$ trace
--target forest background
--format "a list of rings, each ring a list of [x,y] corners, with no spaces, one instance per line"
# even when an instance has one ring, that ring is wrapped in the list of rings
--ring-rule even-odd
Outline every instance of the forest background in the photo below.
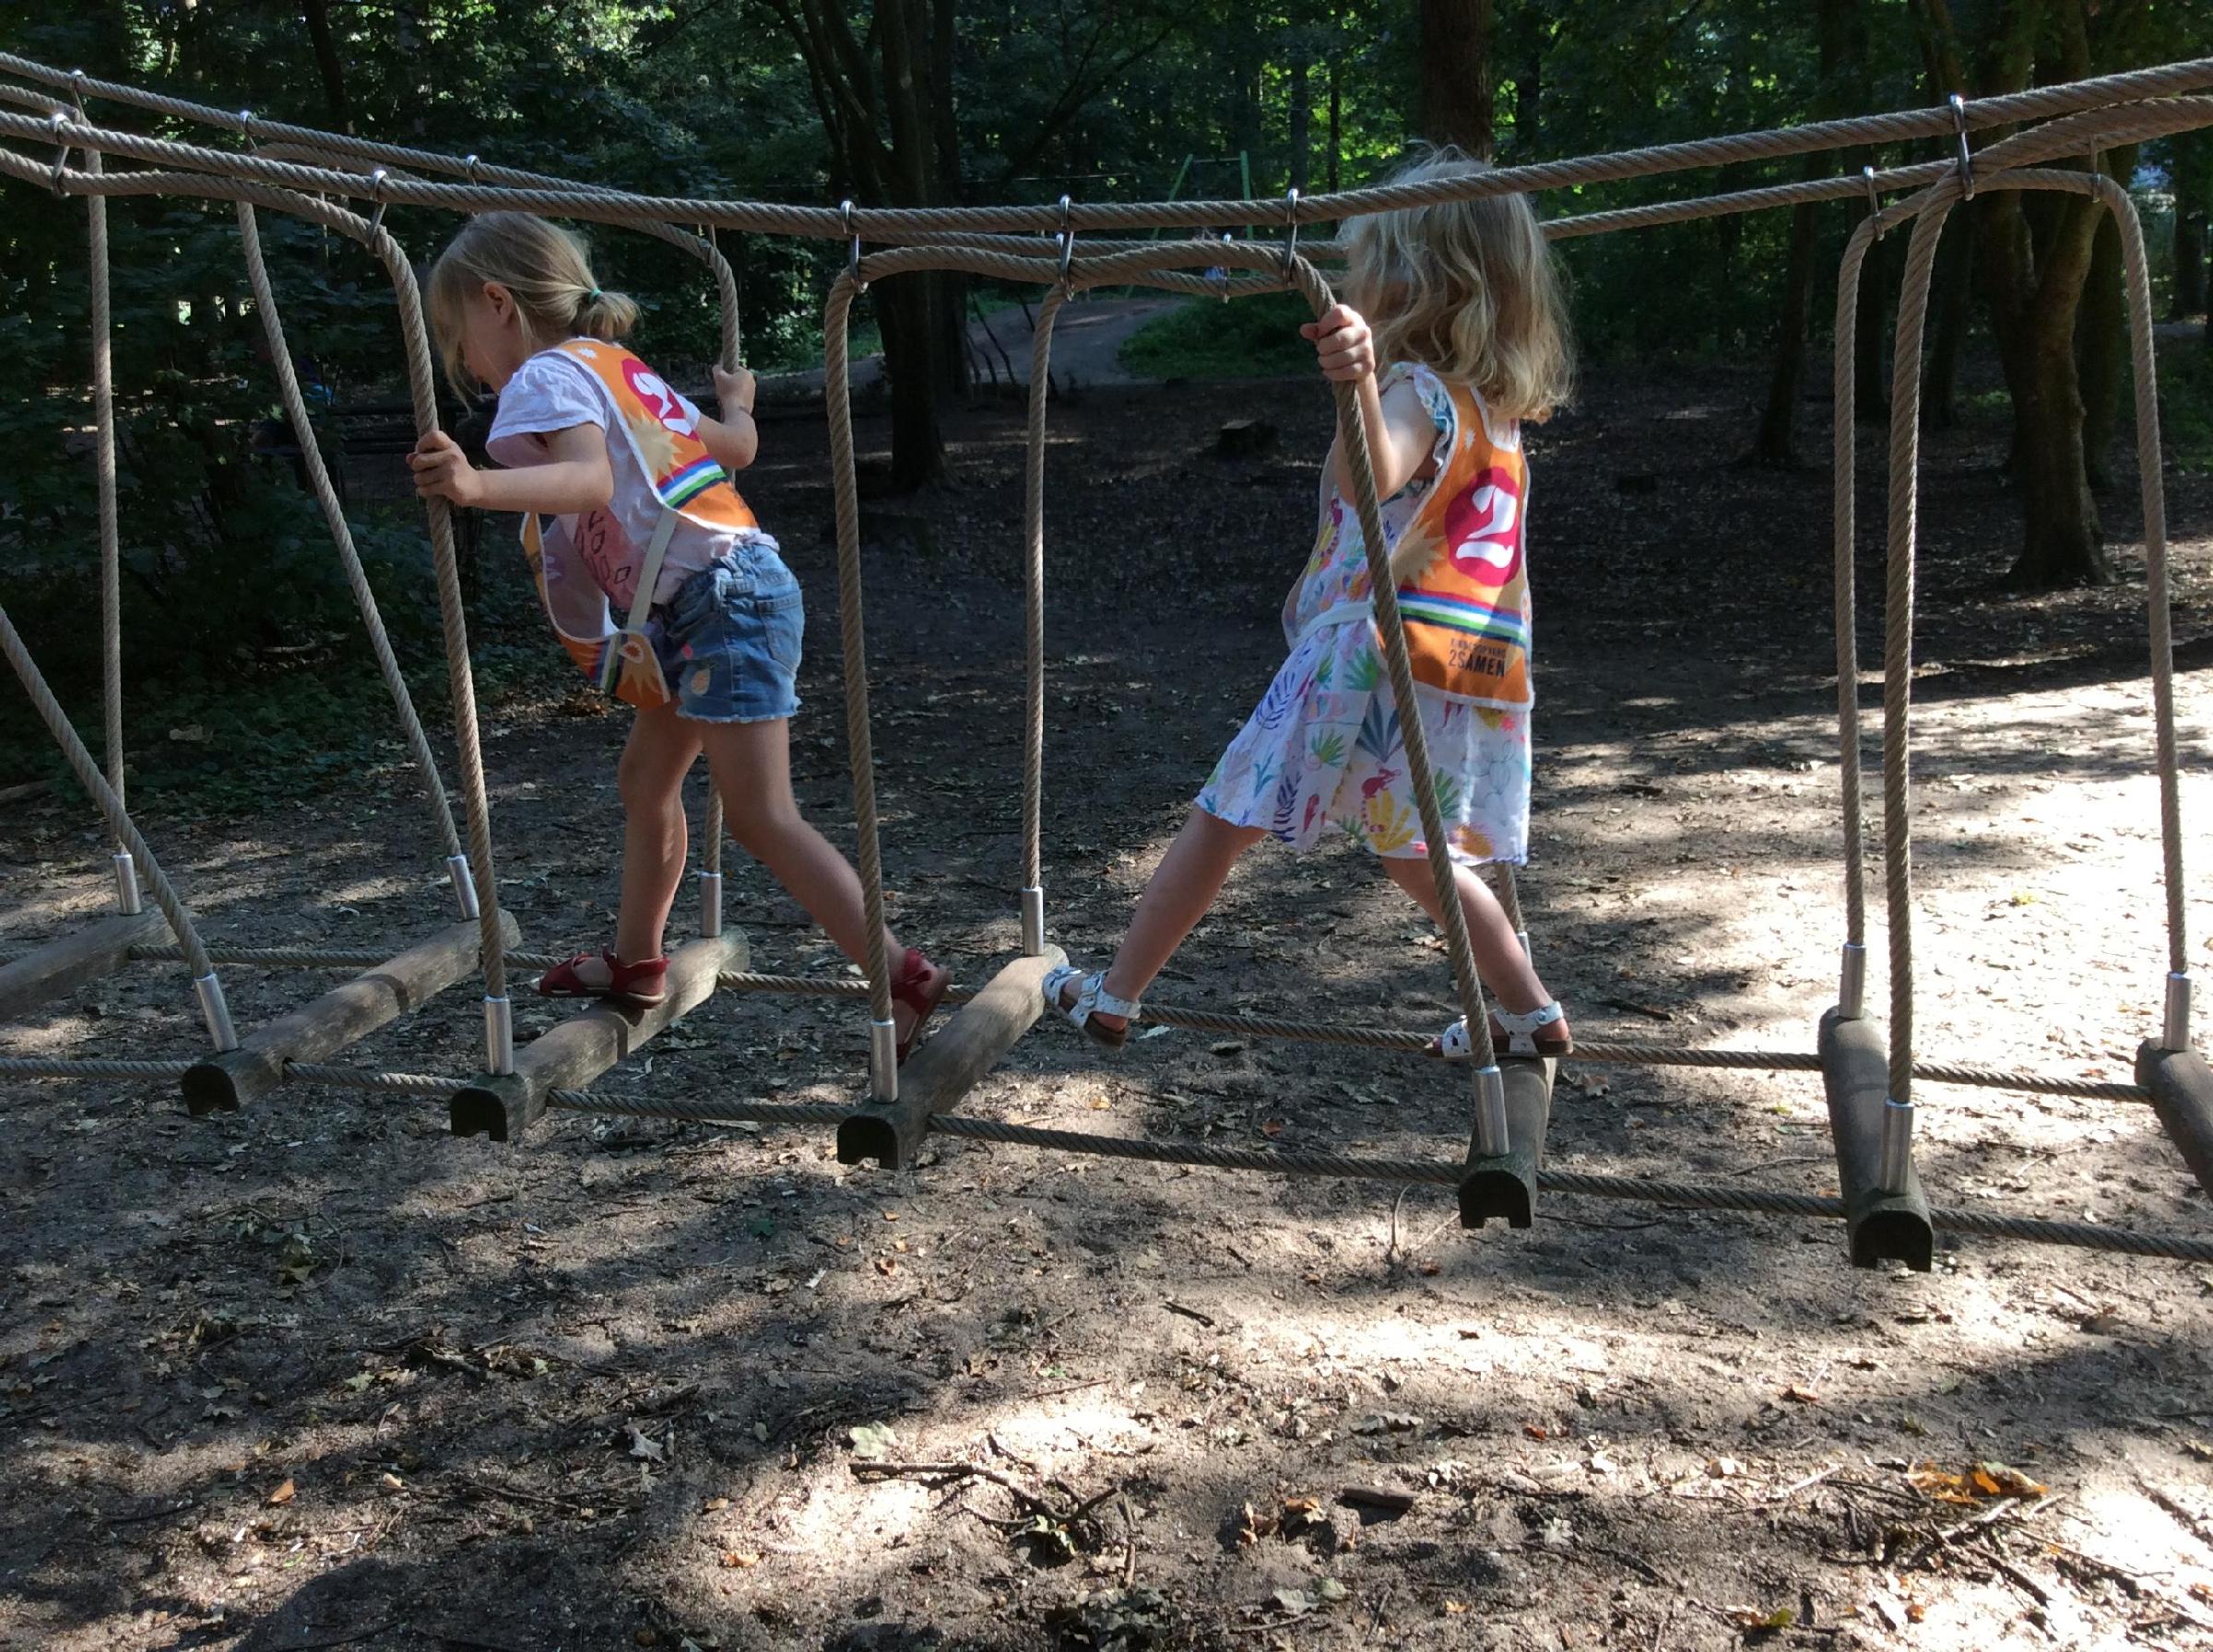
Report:
[[[0,12],[0,49],[274,117],[645,191],[808,203],[923,204],[1256,195],[1355,186],[1388,171],[1418,139],[1454,143],[1509,163],[1984,95],[2192,55],[2213,48],[2213,0],[1629,0],[1600,6],[1558,0],[603,0],[93,4],[68,14],[17,0]],[[276,407],[230,211],[221,202],[127,200],[112,208],[126,614],[141,763],[225,785],[207,749],[259,745],[301,783],[351,758],[377,688],[318,517],[273,442]],[[1937,266],[1924,416],[1940,425],[1960,415],[1962,361],[1994,360],[2021,513],[2016,551],[1993,581],[2040,590],[2106,580],[2100,498],[2132,477],[2118,240],[2089,202],[1993,193],[1959,214]],[[1823,376],[1838,253],[1864,206],[1845,202],[1582,241],[1562,252],[1586,361],[1765,360],[1767,391],[1742,409],[1747,462],[1793,468],[1814,461],[1796,416]],[[88,706],[97,670],[84,211],[14,189],[0,218],[0,334],[18,389],[0,407],[0,595],[72,705]],[[319,395],[327,449],[360,444],[400,391],[389,296],[359,249],[273,214],[263,218],[290,333]],[[1019,295],[949,275],[870,293],[858,322],[885,352],[893,441],[882,491],[960,486],[940,420],[978,388],[969,323]],[[2161,313],[2177,324],[2205,312],[2213,133],[2082,157],[2133,188],[2152,236]],[[822,301],[845,249],[830,242],[733,235],[749,362],[765,372],[820,360]],[[641,347],[687,385],[703,386],[717,328],[712,290],[683,255],[643,237],[597,234],[600,277],[646,302]],[[396,633],[427,665],[436,624],[419,514],[367,488],[355,529]],[[1925,144],[1758,163],[1546,195],[1548,216],[1929,158]],[[1165,337],[1201,362],[1289,372],[1288,309],[1263,301],[1171,317]],[[2162,367],[2172,450],[2187,465],[2213,457],[2213,353],[2199,322]],[[1884,418],[1890,312],[1903,236],[1869,259],[1860,337],[1862,418]],[[484,634],[490,681],[542,667],[547,650],[503,643],[495,612],[519,581],[471,582],[496,619]],[[50,761],[15,704],[0,714],[1,782],[43,773]],[[396,207],[388,224],[418,258],[434,254],[452,220]],[[475,536],[472,560],[508,555],[501,536]],[[96,117],[147,130],[149,118],[101,105]]]

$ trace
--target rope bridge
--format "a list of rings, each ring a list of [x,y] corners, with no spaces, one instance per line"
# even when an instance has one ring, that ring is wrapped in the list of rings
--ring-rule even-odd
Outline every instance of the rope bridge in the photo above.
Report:
[[[2,612],[0,646],[116,842],[117,918],[47,947],[0,958],[0,1014],[18,1010],[138,959],[179,959],[192,975],[215,1054],[202,1063],[0,1059],[0,1075],[102,1078],[221,1079],[216,1108],[294,1080],[453,1098],[497,1091],[499,1135],[551,1110],[818,1126],[881,1125],[887,1164],[929,1131],[1058,1150],[1283,1174],[1357,1176],[1457,1186],[1471,1226],[1497,1214],[1521,1223],[1537,1191],[1847,1220],[1855,1258],[1925,1261],[1932,1230],[1978,1233],[2137,1254],[2213,1259],[2213,1243],[1929,1206],[1911,1155],[1916,1080],[2151,1104],[2198,1174],[2213,1186],[2213,1082],[2192,1050],[2169,597],[2149,287],[2141,230],[2127,193],[2104,176],[2049,165],[2089,151],[2213,125],[2211,58],[1996,97],[1402,183],[1282,199],[883,208],[650,196],[231,112],[1,54],[0,112],[0,176],[87,204],[101,537],[104,776]],[[1193,1146],[1019,1127],[947,1111],[1039,1016],[1035,979],[1048,960],[1043,863],[1045,650],[1044,485],[1050,344],[1064,304],[1094,287],[1131,285],[1227,298],[1288,289],[1320,315],[1334,300],[1319,266],[1340,254],[1335,242],[1297,242],[1300,227],[1438,202],[1564,188],[1925,138],[1952,147],[1931,162],[1554,218],[1544,229],[1556,241],[1864,195],[1870,208],[1845,249],[1837,309],[1834,538],[1845,922],[1838,1000],[1815,1052],[1697,1049],[1630,1041],[1582,1044],[1579,1061],[1821,1072],[1837,1135],[1841,1196],[1834,1198],[1570,1174],[1541,1164],[1552,1069],[1470,1064],[1471,1146],[1464,1163],[1432,1163]],[[738,290],[716,230],[841,239],[849,255],[825,302],[825,359],[847,737],[870,946],[864,978],[763,975],[721,926],[719,802],[709,795],[700,938],[671,961],[686,1001],[632,1023],[602,1007],[515,1051],[505,972],[554,962],[524,950],[498,903],[493,836],[449,506],[425,502],[449,684],[460,821],[386,636],[301,398],[258,235],[257,212],[284,212],[361,242],[389,280],[418,436],[438,429],[428,336],[410,262],[383,223],[393,204],[457,212],[518,209],[624,227],[686,249],[715,279],[726,367],[740,359]],[[1910,778],[1921,340],[1937,240],[1957,202],[1989,189],[2061,192],[2094,198],[2120,228],[2134,368],[2168,961],[2159,1038],[2146,1042],[2133,1085],[1916,1058]],[[110,196],[193,197],[231,202],[280,395],[420,782],[463,923],[397,957],[307,948],[210,948],[129,813],[124,794],[114,436],[105,211]],[[951,269],[1047,289],[1034,336],[1024,506],[1025,673],[1020,906],[1024,957],[954,1000],[966,1006],[903,1074],[890,1059],[891,960],[887,959],[846,338],[851,304],[871,282]],[[871,1027],[869,1099],[860,1108],[633,1101],[583,1087],[716,989],[867,1000]],[[1887,1034],[1864,1018],[1867,882],[1856,641],[1853,353],[1860,267],[1876,238],[1910,221],[1893,375],[1886,561],[1881,812],[1889,994]],[[483,979],[484,1073],[466,1080],[334,1067],[324,1059],[474,971]],[[1473,1028],[1488,1019],[1456,891],[1418,714],[1401,718],[1459,1006]],[[367,972],[242,1042],[231,1025],[217,965]],[[1163,1026],[1412,1054],[1427,1046],[1418,1032],[1154,1004],[1143,1018]],[[1338,384],[1338,431],[1366,543],[1385,544],[1364,431],[1348,385]],[[1374,616],[1395,703],[1411,707],[1414,690],[1394,587],[1374,589]],[[95,124],[88,99],[245,140],[244,151]],[[1281,240],[1130,240],[1193,227],[1268,229]],[[142,875],[174,945],[159,944],[138,905]],[[1509,871],[1498,892],[1518,928],[1521,911]],[[1970,134],[2019,128],[1976,152]]]

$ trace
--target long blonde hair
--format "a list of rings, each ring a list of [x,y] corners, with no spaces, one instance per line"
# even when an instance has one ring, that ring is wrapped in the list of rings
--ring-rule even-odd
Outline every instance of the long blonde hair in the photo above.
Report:
[[[1517,193],[1399,209],[1354,218],[1343,231],[1349,267],[1345,297],[1367,315],[1374,331],[1379,364],[1415,360],[1475,388],[1495,418],[1541,421],[1569,398],[1572,367],[1564,302],[1546,243],[1526,195]],[[1448,146],[1424,154],[1398,170],[1388,182],[1400,184],[1470,176],[1489,171],[1489,165]]]
[[[429,306],[447,378],[466,401],[475,390],[461,359],[466,301],[496,282],[511,292],[531,343],[544,348],[580,335],[616,343],[629,334],[638,318],[638,305],[624,293],[602,291],[591,271],[586,243],[574,234],[531,214],[501,210],[474,217],[432,265],[428,284]]]

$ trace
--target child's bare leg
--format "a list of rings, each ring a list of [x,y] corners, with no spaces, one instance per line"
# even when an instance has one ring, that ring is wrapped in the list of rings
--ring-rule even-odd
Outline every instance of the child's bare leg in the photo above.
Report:
[[[787,720],[692,725],[703,732],[711,774],[724,805],[726,822],[735,841],[762,864],[824,930],[848,959],[866,967],[868,931],[861,882],[850,863],[801,816],[790,782]],[[895,970],[906,949],[887,925],[883,938]],[[901,1004],[894,1014],[903,1037],[913,1013]]]
[[[1126,935],[1106,974],[1105,987],[1115,996],[1136,1001],[1213,903],[1237,859],[1268,834],[1263,830],[1234,826],[1195,808],[1146,885]],[[1074,1003],[1076,989],[1072,984],[1062,990],[1063,1007]],[[1106,1027],[1124,1024],[1120,1017],[1101,1014],[1098,1019]]]
[[[681,800],[681,784],[700,751],[696,726],[679,719],[670,707],[641,713],[634,721],[618,768],[618,787],[625,815],[621,893],[614,951],[626,963],[661,956],[667,920],[685,867],[689,832]],[[595,957],[579,965],[577,974],[595,985],[606,972],[606,964]]]
[[[1456,880],[1473,958],[1480,976],[1505,1011],[1525,1015],[1550,1002],[1551,997],[1532,965],[1500,903],[1483,880],[1466,867],[1455,867]],[[1414,899],[1435,922],[1443,923],[1433,870],[1426,857],[1385,857],[1382,863],[1393,880]]]

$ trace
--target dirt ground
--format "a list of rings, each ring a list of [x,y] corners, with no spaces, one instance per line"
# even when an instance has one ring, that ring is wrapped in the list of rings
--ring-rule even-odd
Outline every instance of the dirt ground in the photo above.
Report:
[[[1296,1183],[939,1141],[912,1174],[838,1167],[822,1134],[561,1117],[519,1146],[450,1139],[442,1103],[298,1087],[238,1115],[194,1123],[162,1085],[10,1083],[0,1202],[0,1646],[65,1649],[1142,1648],[2213,1646],[2213,1268],[1968,1239],[1926,1275],[1851,1269],[1835,1225],[1551,1198],[1532,1232],[1461,1232],[1447,1189]],[[1540,744],[1530,907],[1539,961],[1583,1034],[1810,1048],[1841,937],[1825,467],[1786,476],[1738,467],[1755,380],[1725,369],[1604,372],[1533,444]],[[2050,599],[1994,594],[2017,527],[1991,422],[1932,441],[1918,729],[1921,1018],[1931,1056],[2118,1078],[2155,1020],[2164,962],[2135,507],[2106,501],[2122,584]],[[1088,389],[1057,410],[1050,485],[1049,924],[1079,957],[1101,958],[1211,761],[1281,658],[1275,611],[1305,553],[1329,402],[1317,384]],[[1019,409],[990,405],[955,421],[962,488],[917,506],[933,531],[869,565],[886,864],[900,923],[976,980],[1018,945]],[[1166,1032],[1107,1060],[1066,1027],[1040,1026],[965,1103],[974,1114],[1125,1135],[1457,1158],[1467,1137],[1462,1084],[1417,1060]],[[448,921],[436,856],[396,747],[388,766],[257,819],[197,821],[143,796],[143,823],[218,940],[391,948]],[[1404,900],[1344,851],[1254,855],[1159,990],[1183,1002],[1433,1028],[1450,992],[1442,958]],[[2203,1235],[2208,1206],[2143,1107],[1931,1087],[1920,1097],[1922,1172],[1940,1200]],[[1568,1066],[1550,1144],[1556,1165],[1823,1191],[1835,1186],[1819,1086],[1807,1076]],[[501,887],[533,946],[598,944],[616,894],[618,716],[578,715],[574,698],[488,712]],[[849,1005],[716,999],[601,1085],[611,1093],[842,1101],[858,1095],[864,1028]],[[778,419],[748,490],[813,596],[799,761],[802,800],[835,835],[848,821],[820,425]],[[77,797],[19,808],[0,845],[0,945],[41,939],[101,914],[106,854]],[[148,964],[0,1034],[6,1053],[178,1056],[197,1045],[180,973]],[[2213,644],[2213,486],[2171,478],[2192,865],[2207,865]],[[477,1043],[467,988],[356,1052],[378,1067],[463,1071]],[[765,969],[838,963],[761,874],[735,867],[730,904]],[[1208,453],[1222,419],[1259,409],[1282,427],[1278,457],[1228,464]],[[304,998],[320,977],[226,972],[242,1024]],[[2213,930],[2202,870],[2191,889],[2196,968]],[[1815,395],[1805,446],[1826,452],[1825,392]],[[518,999],[521,1037],[554,1018]]]

